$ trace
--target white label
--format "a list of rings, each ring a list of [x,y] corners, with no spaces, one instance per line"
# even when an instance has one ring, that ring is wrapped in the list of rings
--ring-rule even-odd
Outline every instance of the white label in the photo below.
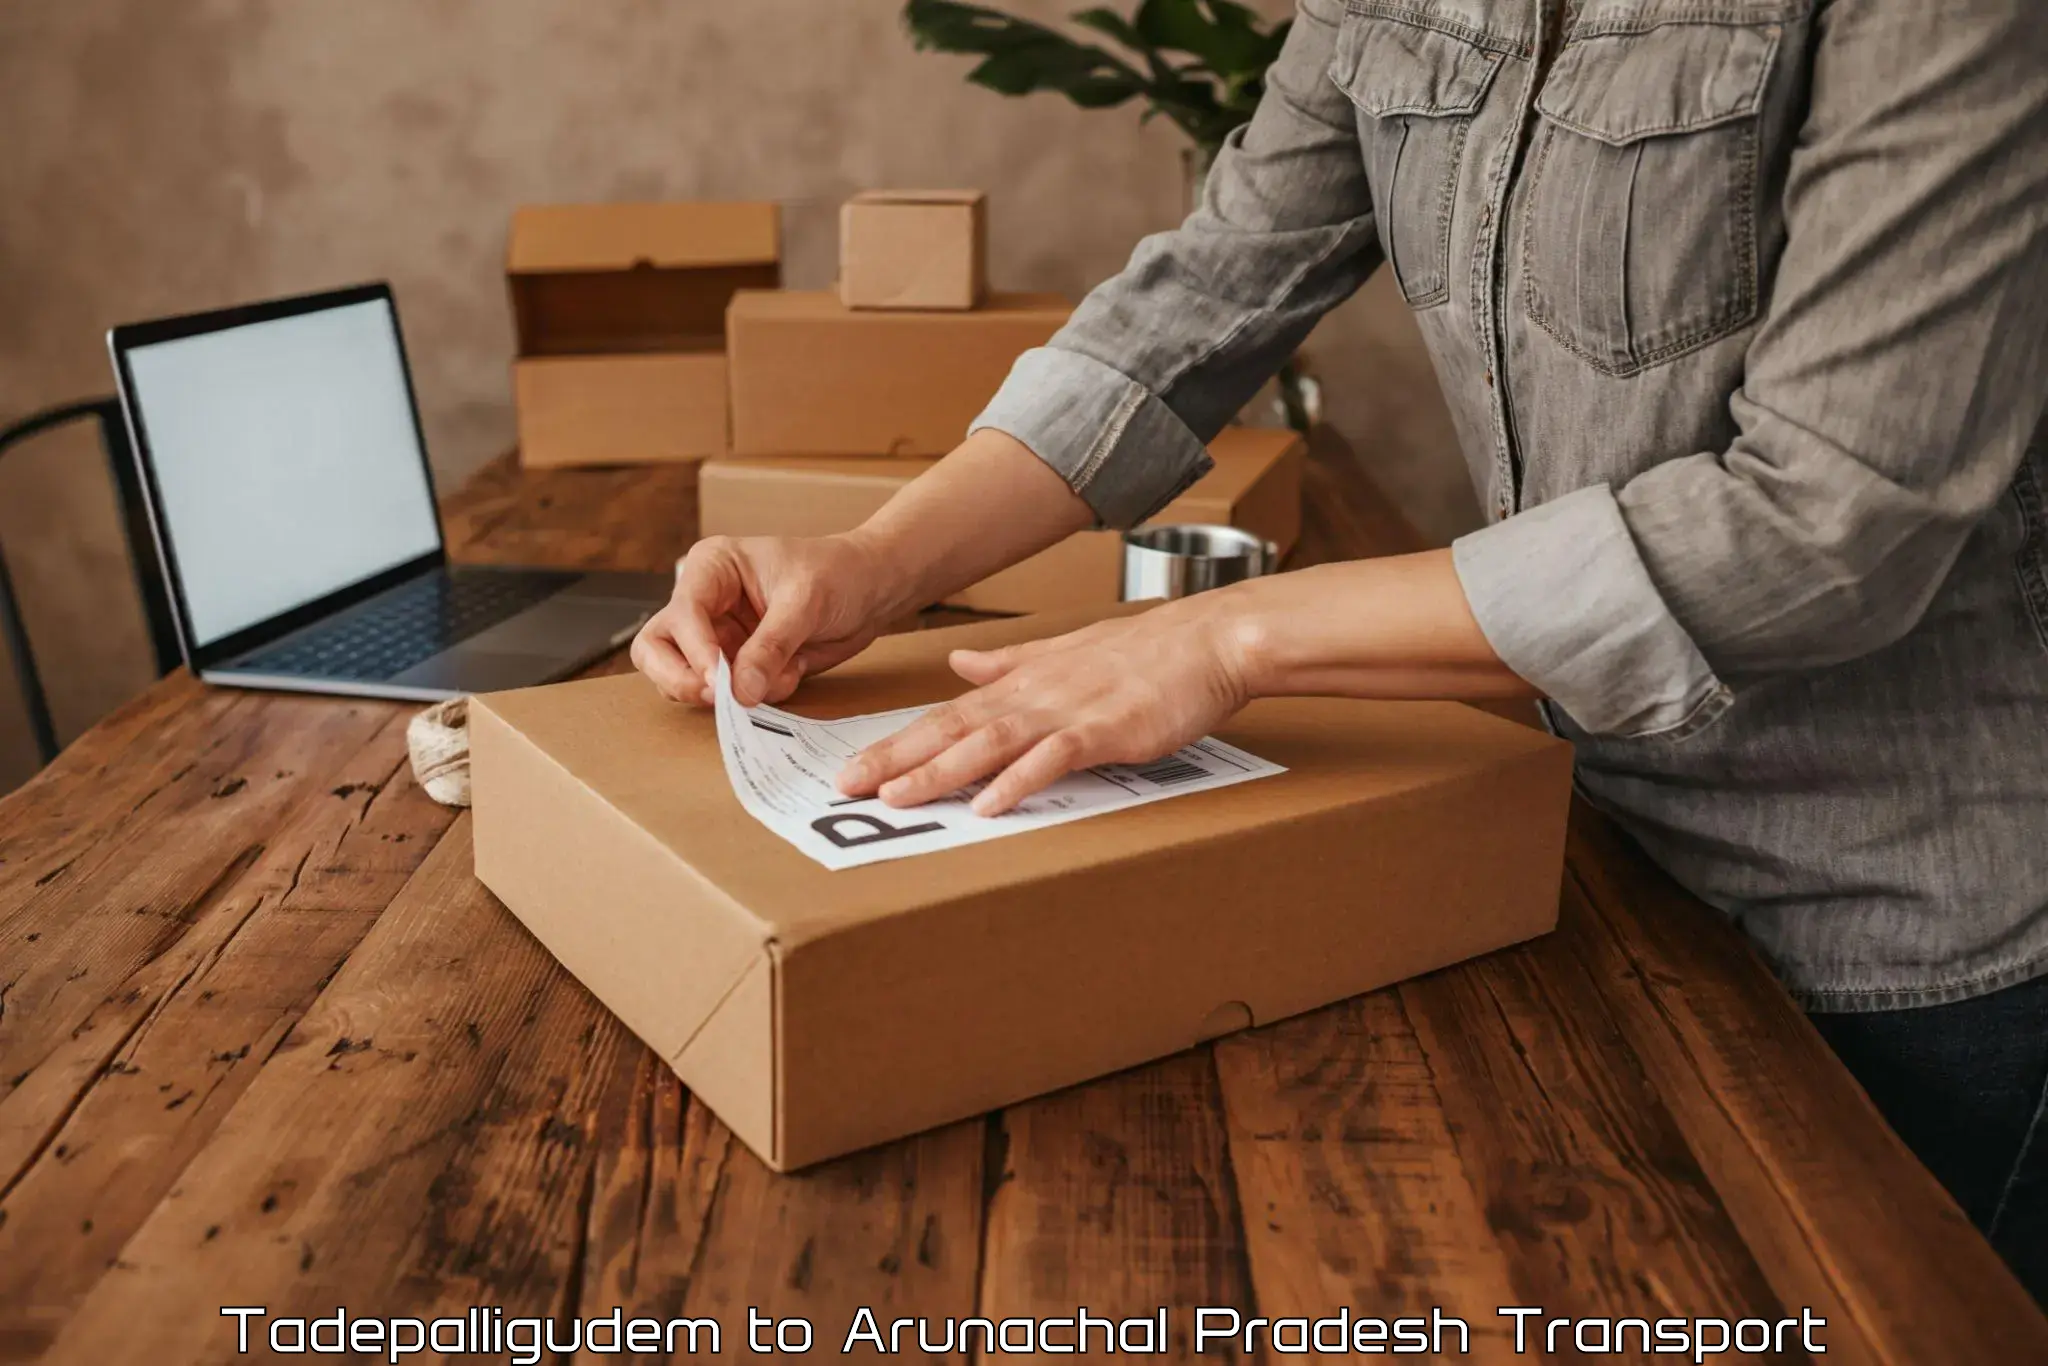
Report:
[[[1286,770],[1214,738],[1205,738],[1150,763],[1104,765],[1067,775],[1000,816],[980,817],[968,803],[984,784],[977,783],[917,808],[895,809],[875,798],[847,798],[836,787],[836,775],[859,751],[914,722],[928,708],[914,707],[829,721],[806,719],[771,706],[741,707],[732,694],[729,665],[721,657],[714,682],[716,724],[727,775],[745,810],[824,867],[836,870],[972,844],[1281,773]]]

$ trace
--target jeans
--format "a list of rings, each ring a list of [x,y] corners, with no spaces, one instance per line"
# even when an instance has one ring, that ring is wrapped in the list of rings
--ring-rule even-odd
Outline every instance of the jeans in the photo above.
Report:
[[[1897,1133],[1950,1192],[2039,1303],[2048,1308],[2048,976],[1985,995],[1938,1006],[1867,1013],[1815,1013],[1811,1018],[1823,1037],[1865,1089]]]

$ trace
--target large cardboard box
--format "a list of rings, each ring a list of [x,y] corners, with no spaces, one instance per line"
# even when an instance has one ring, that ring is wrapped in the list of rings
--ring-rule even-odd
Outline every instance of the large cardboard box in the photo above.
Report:
[[[477,698],[471,712],[476,873],[544,944],[770,1166],[794,1168],[1165,1055],[1242,1025],[1263,1024],[1547,932],[1557,913],[1571,760],[1568,746],[1546,734],[1455,704],[1273,698],[1256,702],[1218,731],[1220,737],[1290,769],[1283,775],[918,858],[834,872],[812,862],[743,812],[724,777],[711,713],[666,702],[639,676],[624,675]],[[1017,619],[887,638],[838,671],[809,681],[790,707],[814,715],[850,715],[942,699],[964,687],[944,663],[951,648],[1004,644],[1081,625],[1093,613]]]
[[[904,485],[937,462],[929,458],[764,458],[710,461],[699,470],[700,530],[703,535],[824,535],[851,530],[867,519]],[[1293,547],[1300,530],[1304,442],[1290,430],[1235,427],[1226,429],[1209,445],[1215,468],[1151,519],[1159,524],[1198,523],[1237,526],[1275,543],[1283,555]],[[1120,533],[1097,529],[1078,533],[1032,558],[977,583],[948,600],[951,605],[989,612],[1031,612],[1114,603],[1119,599],[1121,555]]]
[[[508,248],[508,276],[518,347],[513,376],[523,462],[536,466],[641,463],[719,456],[729,448],[723,311],[736,290],[774,288],[780,278],[777,206],[770,203],[670,203],[530,206],[515,212]]]
[[[854,195],[841,209],[839,295],[848,308],[962,310],[978,307],[986,293],[986,195],[979,191],[904,191],[876,190]]]
[[[938,456],[951,449],[1000,386],[1018,355],[1049,340],[1071,313],[1070,305],[1056,295],[992,293],[982,308],[964,312],[902,312],[847,309],[833,290],[737,293],[727,313],[734,454],[749,456],[863,455]]]

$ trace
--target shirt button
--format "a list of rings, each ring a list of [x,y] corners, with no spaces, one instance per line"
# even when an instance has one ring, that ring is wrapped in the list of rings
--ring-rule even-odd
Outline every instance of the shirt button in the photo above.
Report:
[[[1487,370],[1484,374],[1484,382],[1489,389],[1494,388],[1494,378],[1491,371]]]

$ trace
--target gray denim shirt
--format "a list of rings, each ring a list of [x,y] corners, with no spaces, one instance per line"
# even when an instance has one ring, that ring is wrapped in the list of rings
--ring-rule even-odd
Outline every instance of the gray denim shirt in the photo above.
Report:
[[[1147,239],[1048,346],[1025,354],[977,424],[1012,432],[1060,472],[1109,526],[1139,522],[1206,471],[1204,445],[1327,312],[1385,261],[1419,320],[1491,525],[1455,542],[1455,566],[1485,635],[1507,664],[1546,694],[1549,723],[1576,744],[1582,792],[1616,817],[1685,885],[1741,922],[1810,1007],[1876,1010],[1960,999],[2048,971],[2048,111],[2048,4],[2041,0],[1585,0],[1567,18],[1554,0],[1304,0],[1262,105],[1218,158],[1201,208],[1177,230]]]

